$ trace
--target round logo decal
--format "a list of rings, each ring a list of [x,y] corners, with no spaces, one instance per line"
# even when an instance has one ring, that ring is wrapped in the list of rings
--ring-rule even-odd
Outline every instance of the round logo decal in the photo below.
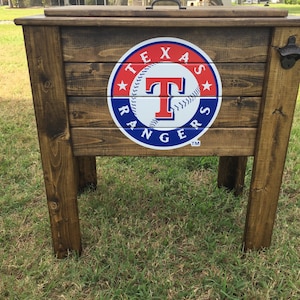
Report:
[[[148,148],[162,150],[174,149],[188,145],[200,146],[199,138],[207,131],[215,119],[221,106],[222,96],[222,86],[219,74],[214,64],[205,52],[193,44],[182,39],[167,37],[150,39],[138,44],[125,53],[113,69],[108,83],[107,94],[108,106],[114,122],[127,137],[136,143]]]

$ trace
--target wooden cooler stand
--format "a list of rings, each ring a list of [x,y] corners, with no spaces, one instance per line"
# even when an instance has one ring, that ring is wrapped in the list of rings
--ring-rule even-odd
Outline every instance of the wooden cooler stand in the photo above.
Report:
[[[284,166],[299,84],[299,64],[300,26],[300,18],[287,16],[287,11],[265,8],[192,8],[184,10],[176,7],[157,7],[147,11],[144,7],[102,7],[81,6],[45,9],[45,15],[16,19],[15,23],[23,27],[40,147],[52,233],[54,251],[58,258],[65,257],[71,249],[79,253],[82,249],[77,200],[78,191],[88,185],[97,185],[95,157],[104,155],[157,156],[219,156],[218,185],[233,189],[239,194],[243,188],[247,156],[254,156],[252,176],[243,242],[244,249],[261,249],[270,245]],[[201,147],[186,146],[170,150],[159,150],[143,147],[127,138],[114,123],[108,110],[106,92],[109,77],[114,66],[126,51],[138,43],[156,37],[175,37],[191,42],[207,53],[219,71],[223,86],[221,110],[211,127],[201,138]]]

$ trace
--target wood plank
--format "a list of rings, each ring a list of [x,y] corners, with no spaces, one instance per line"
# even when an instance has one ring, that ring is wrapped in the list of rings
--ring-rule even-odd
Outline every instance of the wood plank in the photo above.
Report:
[[[15,19],[15,24],[27,26],[38,26],[42,24],[45,26],[74,26],[74,24],[79,27],[89,27],[93,26],[100,27],[108,27],[112,26],[117,27],[124,27],[141,28],[150,27],[155,31],[162,26],[170,29],[176,27],[190,28],[211,27],[218,27],[222,28],[227,27],[250,27],[254,30],[260,27],[274,27],[275,25],[281,27],[300,27],[300,18],[296,16],[289,16],[285,18],[279,17],[270,18],[258,17],[238,17],[230,18],[226,17],[213,19],[211,18],[181,18],[179,23],[178,17],[159,17],[155,18],[143,17],[134,18],[130,17],[108,17],[110,18],[102,17],[46,17],[42,15],[37,16],[26,17]]]
[[[259,249],[270,245],[275,218],[281,183],[288,143],[298,91],[300,74],[300,66],[299,61],[292,69],[282,69],[276,48],[285,46],[289,36],[296,36],[299,45],[300,28],[276,28],[270,49],[270,62],[266,79],[266,87],[264,93],[264,100],[262,116],[260,121],[256,147],[248,207],[244,238],[245,249]]]
[[[111,155],[116,156],[128,155],[141,156],[226,156],[249,156],[253,155],[256,136],[256,129],[252,128],[226,129],[210,129],[200,138],[201,146],[199,147],[186,146],[175,150],[152,150],[138,145],[126,137],[120,130],[115,128],[111,129],[107,128],[73,128],[71,131],[74,155],[79,156]]]
[[[55,16],[78,17],[93,17],[91,16],[99,17],[147,17],[151,18],[160,17],[194,18],[208,17],[215,18],[228,17],[226,18],[241,17],[261,17],[265,18],[272,17],[285,17],[288,15],[288,11],[283,9],[277,9],[258,7],[248,7],[246,8],[237,6],[233,7],[188,7],[184,10],[178,10],[177,4],[175,7],[169,6],[157,6],[157,4],[153,10],[148,10],[143,6],[104,6],[90,5],[83,8],[82,6],[76,7],[67,7],[45,8],[45,16]]]
[[[185,28],[175,27],[171,29],[162,27],[156,28],[155,31],[151,28],[140,27],[136,28],[125,27],[115,30],[115,27],[63,27],[62,30],[63,55],[66,62],[116,62],[131,48],[142,41],[159,36],[163,36],[180,38],[188,41],[196,45],[208,54],[211,59],[215,62],[266,62],[267,56],[268,45],[271,33],[270,28],[255,28],[247,27],[211,28],[207,27],[203,28]]]
[[[116,65],[113,63],[65,63],[65,72],[67,88],[67,94],[70,96],[87,96],[106,97],[107,91],[108,80],[113,68]],[[223,96],[227,97],[228,96],[261,96],[265,72],[265,63],[217,63],[216,66],[220,74],[223,87]]]
[[[26,49],[29,67],[37,126],[39,138],[48,206],[50,217],[53,245],[55,254],[60,258],[67,256],[70,249],[80,253],[81,249],[80,233],[77,201],[78,179],[78,169],[77,162],[72,152],[69,128],[67,104],[65,93],[65,86],[62,62],[59,31],[59,27],[48,27],[41,26],[37,27],[24,27],[24,33]]]
[[[96,97],[69,97],[68,101],[69,109],[69,118],[71,127],[90,127],[113,128],[115,124],[112,119],[108,107],[106,98]],[[222,104],[218,116],[212,125],[213,128],[224,127],[257,127],[258,121],[261,97],[224,97],[222,100]]]

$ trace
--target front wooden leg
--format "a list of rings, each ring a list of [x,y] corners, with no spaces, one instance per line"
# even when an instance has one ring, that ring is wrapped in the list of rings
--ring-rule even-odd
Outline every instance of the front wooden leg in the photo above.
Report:
[[[59,27],[54,26],[25,26],[23,29],[25,38],[26,48],[31,80],[32,90],[41,154],[50,220],[54,252],[59,259],[68,256],[70,249],[80,254],[81,250],[81,241],[78,210],[77,203],[78,181],[79,172],[77,159],[73,155],[71,143],[65,81],[64,83],[63,63],[60,33]]]
[[[76,159],[73,156],[69,145],[70,143],[62,136],[50,142],[46,140],[40,142],[44,174],[48,207],[50,218],[54,254],[59,258],[63,258],[69,255],[70,251],[75,251],[79,256],[81,252],[81,239],[78,208],[77,202],[78,184],[78,167]]]
[[[245,229],[244,238],[244,244],[245,250],[255,250],[270,246],[277,207],[288,144],[298,91],[299,83],[300,64],[298,61],[291,69],[283,69],[281,65],[277,49],[284,46],[290,36],[300,36],[300,28],[290,28],[280,27],[275,29],[270,51],[270,55],[269,64],[267,70],[266,86],[264,91],[262,107],[262,117],[259,123],[252,176]]]
[[[247,157],[233,157],[220,157],[219,161],[218,176],[218,187],[224,187],[230,190],[234,190],[234,195],[239,195],[243,192],[245,174],[247,163]]]

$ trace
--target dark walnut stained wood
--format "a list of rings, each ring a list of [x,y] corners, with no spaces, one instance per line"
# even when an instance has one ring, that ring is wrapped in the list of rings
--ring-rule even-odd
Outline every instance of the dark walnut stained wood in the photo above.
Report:
[[[244,185],[245,174],[247,165],[247,156],[224,156],[219,158],[218,177],[218,187],[224,187],[230,190],[234,190],[235,195],[239,195],[243,191]]]
[[[78,189],[79,187],[79,192],[84,192],[87,188],[88,190],[92,189],[92,190],[96,189],[97,185],[96,161],[96,160],[95,156],[79,156],[81,157],[77,157],[78,162],[79,178]]]
[[[287,28],[276,28],[271,43],[274,47],[271,47],[269,64],[266,75],[267,79],[264,88],[262,114],[259,120],[258,134],[255,148],[254,161],[250,191],[244,241],[246,249],[259,249],[263,247],[270,247],[272,232],[275,220],[277,207],[281,184],[291,127],[295,108],[300,78],[300,65],[299,63],[292,68],[287,70],[282,68],[278,56],[276,46],[285,45],[289,36],[294,35],[300,38],[300,28],[295,29]]]
[[[151,18],[162,17],[169,18],[173,17],[180,18],[236,18],[238,17],[243,18],[247,17],[256,18],[260,17],[264,18],[285,17],[288,15],[288,11],[281,9],[250,7],[245,8],[237,6],[235,7],[188,7],[184,10],[179,10],[177,6],[154,6],[153,10],[147,10],[146,7],[140,6],[88,6],[83,9],[79,6],[77,7],[61,7],[45,9],[45,15],[49,17],[128,17],[133,17],[137,18],[142,17]]]
[[[300,62],[287,71],[281,67],[277,49],[286,45],[289,36],[295,36],[299,46],[300,32],[300,17],[288,17],[286,11],[267,8],[211,7],[179,11],[177,7],[156,7],[151,11],[135,7],[80,6],[46,9],[45,15],[15,19],[15,23],[23,26],[44,175],[54,251],[59,258],[67,256],[70,250],[81,251],[81,241],[77,200],[77,192],[88,186],[95,188],[97,183],[95,155],[190,156],[211,155],[220,156],[218,176],[218,186],[234,189],[236,194],[241,193],[244,183],[244,178],[248,156],[254,156],[254,161],[243,243],[245,249],[259,249],[270,245],[290,132],[299,83]],[[186,146],[178,149],[159,151],[140,146],[128,139],[113,122],[107,106],[107,84],[112,70],[124,53],[137,44],[147,39],[164,36],[181,38],[195,44],[209,55],[219,71],[223,87],[223,101],[218,117],[208,131],[200,138],[201,147]]]
[[[196,27],[217,27],[221,28],[226,27],[266,27],[273,27],[275,23],[278,26],[299,26],[300,22],[299,18],[288,17],[288,10],[259,7],[247,7],[246,9],[242,7],[189,7],[185,10],[180,10],[176,7],[172,6],[162,7],[163,6],[156,7],[152,10],[146,10],[145,7],[115,6],[71,6],[67,7],[45,9],[45,15],[41,15],[32,17],[19,18],[14,21],[18,25],[34,25],[38,26],[41,22],[45,25],[54,26],[77,26],[81,27],[90,26],[117,26],[119,29],[123,27],[159,27],[171,28],[174,27],[187,27],[191,28]]]
[[[257,132],[255,128],[234,128],[230,129],[224,128],[209,129],[200,139],[201,143],[201,147],[191,147],[190,145],[174,150],[152,150],[138,145],[127,138],[118,128],[73,128],[71,130],[73,142],[73,150],[75,155],[91,156],[95,155],[132,156],[227,156],[231,155],[240,156],[251,156],[254,154],[255,140]]]
[[[223,62],[227,63],[254,62],[266,62],[271,28],[235,27],[216,28],[208,27],[203,28],[197,27],[188,28],[190,29],[174,26],[171,30],[160,26],[155,28],[144,27],[142,26],[134,29],[125,26],[116,30],[115,27],[73,27],[62,27],[62,39],[64,60],[67,62],[115,62],[119,60],[125,52],[135,45],[147,39],[155,37],[164,36],[180,38],[188,41],[196,45],[208,54],[211,59],[216,63]]]
[[[300,21],[299,18],[293,17],[282,18],[278,17],[262,18],[264,17],[254,18],[247,17],[227,18],[228,17],[220,18],[213,18],[209,17],[197,18],[181,18],[179,23],[178,21],[178,17],[170,18],[165,18],[161,17],[155,18],[141,17],[137,18],[125,17],[120,18],[118,17],[103,17],[105,18],[97,17],[56,17],[34,16],[36,17],[31,17],[19,19],[15,19],[15,23],[18,25],[29,26],[38,26],[42,23],[46,26],[74,26],[74,24],[79,27],[93,26],[100,27],[129,27],[133,28],[144,27],[150,27],[157,28],[159,23],[159,27],[171,28],[178,27],[191,28],[198,27],[213,27],[217,28],[221,27],[249,27],[250,23],[252,27],[256,28],[261,27],[271,27],[276,22],[277,26],[286,27],[296,27],[300,25]]]
[[[231,127],[257,128],[258,122],[261,99],[260,97],[223,97],[220,111],[216,119],[212,125],[212,128],[233,128]],[[116,126],[111,117],[107,105],[107,99],[99,97],[68,97],[69,113],[70,127],[89,127],[112,128]]]
[[[100,96],[105,97],[107,94],[107,88],[108,80],[115,63],[65,63],[65,73],[67,89],[67,94],[70,96]],[[222,79],[223,91],[223,96],[261,96],[265,70],[265,63],[228,63],[230,64],[220,63],[216,65]]]
[[[81,244],[77,201],[78,181],[78,170],[77,159],[74,157],[71,142],[67,103],[66,99],[64,78],[63,71],[59,31],[59,27],[25,27],[24,32],[30,75],[35,112],[43,167],[48,207],[50,216],[53,245],[55,253],[59,258],[66,256],[69,248],[79,253],[81,252]]]

